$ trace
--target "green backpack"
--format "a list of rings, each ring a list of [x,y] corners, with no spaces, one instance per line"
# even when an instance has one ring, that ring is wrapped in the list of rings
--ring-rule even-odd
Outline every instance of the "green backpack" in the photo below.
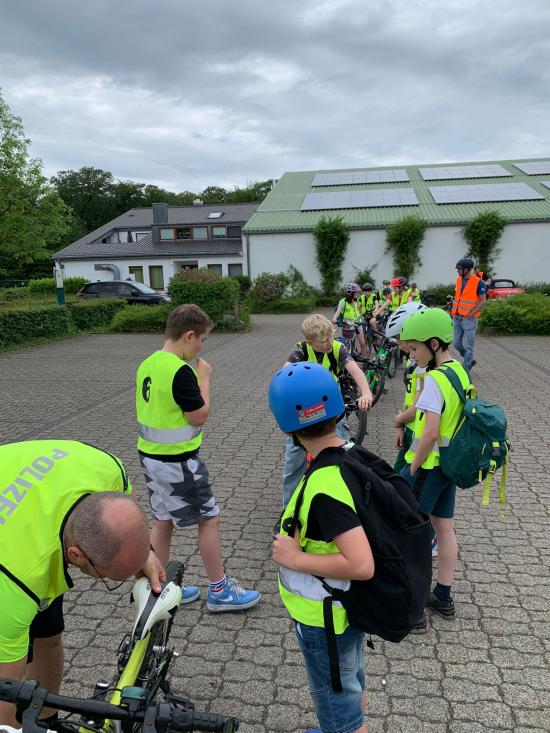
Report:
[[[460,488],[470,488],[485,480],[482,504],[486,506],[489,502],[491,487],[495,472],[502,467],[502,473],[499,488],[499,501],[502,506],[506,504],[506,487],[508,458],[510,445],[506,435],[507,421],[505,413],[499,405],[477,398],[475,387],[470,387],[466,394],[457,374],[453,369],[443,367],[437,369],[447,377],[463,404],[463,411],[448,447],[440,447],[440,469]]]

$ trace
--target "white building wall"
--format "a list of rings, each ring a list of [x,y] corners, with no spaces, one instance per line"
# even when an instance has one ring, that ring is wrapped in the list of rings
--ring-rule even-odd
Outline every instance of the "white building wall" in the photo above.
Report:
[[[550,281],[550,222],[508,224],[499,243],[500,254],[494,266],[494,275],[524,282],[541,280]],[[291,263],[301,272],[308,283],[318,287],[320,283],[320,276],[316,264],[313,233],[279,233],[275,234],[249,234],[249,266],[252,279],[262,272],[276,273],[285,271]],[[465,255],[467,248],[460,226],[432,226],[427,229],[421,251],[422,265],[415,274],[415,279],[421,288],[438,283],[448,284],[454,281],[456,276],[455,267],[456,261]],[[342,271],[342,281],[354,280],[357,269],[370,268],[377,283],[393,274],[393,263],[391,255],[385,253],[386,229],[371,229],[360,231],[351,231]]]

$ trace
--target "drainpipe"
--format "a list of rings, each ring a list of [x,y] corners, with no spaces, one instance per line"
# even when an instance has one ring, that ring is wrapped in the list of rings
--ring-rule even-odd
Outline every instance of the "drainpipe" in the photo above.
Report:
[[[250,278],[250,255],[249,240],[249,236],[248,232],[245,233],[246,245],[246,259],[247,273],[246,273]]]

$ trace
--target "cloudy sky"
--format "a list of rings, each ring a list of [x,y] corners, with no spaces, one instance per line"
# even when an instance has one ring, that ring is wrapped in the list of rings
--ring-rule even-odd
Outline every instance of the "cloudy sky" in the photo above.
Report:
[[[150,182],[177,191],[199,191],[208,185],[233,186],[280,176],[284,171],[548,156],[550,152],[550,0],[218,0],[6,0],[0,3],[0,85],[11,110],[21,116],[35,156],[42,158],[46,174],[89,165],[109,170],[118,178]]]

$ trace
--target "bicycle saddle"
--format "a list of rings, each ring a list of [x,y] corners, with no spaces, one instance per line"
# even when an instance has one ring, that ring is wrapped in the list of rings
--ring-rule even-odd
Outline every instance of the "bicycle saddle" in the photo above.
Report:
[[[152,592],[149,579],[144,577],[136,581],[133,587],[130,601],[136,605],[136,611],[134,625],[132,631],[132,636],[137,639],[143,639],[157,621],[169,620],[176,612],[181,603],[182,597],[181,588],[172,582],[162,584],[163,588],[160,594]]]

